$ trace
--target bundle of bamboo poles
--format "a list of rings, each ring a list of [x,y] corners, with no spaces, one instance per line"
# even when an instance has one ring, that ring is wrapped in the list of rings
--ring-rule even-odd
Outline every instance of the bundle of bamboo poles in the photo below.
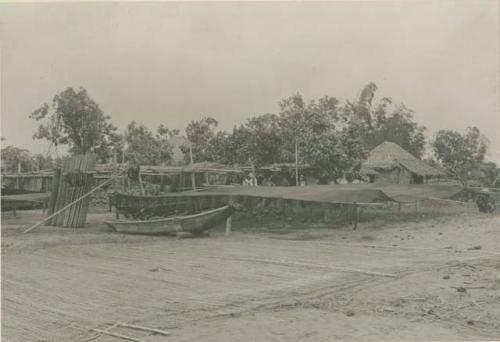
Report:
[[[66,158],[63,162],[61,169],[56,169],[54,173],[52,193],[49,203],[48,212],[49,216],[90,191],[93,184],[93,174],[89,172],[94,169],[96,162],[96,158],[95,154],[85,154]],[[66,210],[55,216],[48,222],[49,225],[75,228],[84,226],[86,222],[86,217],[89,205],[90,197],[87,197],[77,202]]]

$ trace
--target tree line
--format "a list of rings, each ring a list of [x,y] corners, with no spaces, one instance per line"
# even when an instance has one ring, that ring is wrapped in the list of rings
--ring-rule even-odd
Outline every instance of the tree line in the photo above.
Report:
[[[423,158],[430,145],[429,163],[442,167],[462,181],[470,176],[471,172],[478,169],[489,179],[487,186],[500,186],[498,176],[500,171],[494,163],[483,163],[488,147],[488,141],[476,127],[468,128],[465,133],[441,129],[430,141],[426,141],[426,128],[415,121],[413,111],[401,103],[394,103],[391,98],[377,96],[377,86],[372,82],[362,88],[357,99],[342,101],[330,95],[307,101],[299,92],[279,101],[279,113],[273,114],[269,113],[251,117],[230,131],[218,131],[218,121],[212,117],[207,116],[189,123],[183,134],[190,143],[181,146],[185,163],[190,162],[191,152],[195,162],[209,161],[232,165],[250,165],[261,166],[276,163],[294,163],[297,154],[299,164],[307,164],[318,169],[318,178],[324,182],[342,178],[353,179],[357,177],[362,162],[372,148],[385,141],[394,142],[418,158]],[[90,97],[85,89],[68,88],[52,98],[50,105],[46,103],[31,113],[30,117],[41,123],[32,138],[48,140],[54,147],[67,146],[70,154],[95,152],[102,163],[113,161],[152,165],[169,165],[174,164],[172,138],[182,135],[180,131],[161,124],[154,131],[135,121],[130,122],[123,133],[119,133],[111,120]],[[29,169],[25,150],[16,154],[11,145],[2,150],[2,159],[10,159],[5,168],[12,172],[17,171],[18,164],[14,159],[23,160],[23,169]],[[42,163],[41,156],[32,156],[31,160],[38,158],[38,162]],[[43,160],[46,165],[54,160]]]

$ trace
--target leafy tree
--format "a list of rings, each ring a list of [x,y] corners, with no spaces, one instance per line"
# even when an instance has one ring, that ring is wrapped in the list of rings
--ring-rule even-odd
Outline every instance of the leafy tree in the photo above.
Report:
[[[231,146],[235,148],[234,157],[234,163],[241,164],[246,164],[251,163],[257,166],[268,165],[278,161],[280,157],[282,141],[280,132],[279,119],[276,115],[269,114],[253,117],[247,120],[246,124],[233,128],[232,141]]]
[[[347,101],[342,114],[343,119],[351,125],[354,125],[359,135],[362,139],[365,149],[370,150],[385,141],[392,141],[419,158],[422,156],[425,149],[425,127],[420,125],[414,121],[414,112],[403,104],[393,106],[391,99],[386,97],[377,102],[374,101],[376,93],[377,87],[374,83],[370,83],[363,88],[357,101],[353,102]]]
[[[296,141],[300,148],[306,145],[314,135],[323,134],[327,132],[332,133],[335,129],[335,125],[339,118],[338,113],[338,100],[334,98],[326,96],[317,101],[313,100],[307,105],[301,95],[298,93],[281,101],[280,105],[279,124],[283,138],[283,160],[292,161],[295,159],[295,145]]]
[[[235,133],[231,134],[224,131],[216,133],[214,137],[210,139],[209,143],[206,149],[206,157],[205,161],[211,161],[221,163],[227,165],[232,165],[240,163],[240,157],[237,152],[238,148],[237,141],[234,134]],[[189,153],[189,150],[187,146],[187,153]]]
[[[215,130],[218,125],[218,121],[211,117],[205,117],[198,121],[191,121],[188,125],[185,130],[187,138],[191,144],[194,162],[213,161],[213,156],[209,154],[208,150],[209,150],[210,141],[216,136]],[[184,154],[184,159],[188,164],[190,161],[190,146],[182,146],[181,149]]]
[[[69,87],[57,95],[55,95],[50,106],[46,102],[29,116],[38,121],[42,121],[33,137],[35,139],[46,139],[56,146],[61,145],[68,145],[70,153],[77,153],[96,152],[103,160],[109,157],[109,147],[113,145],[116,141],[114,134],[116,128],[109,122],[110,117],[105,115],[96,102],[91,99],[84,88],[79,88],[76,92],[73,88]]]
[[[500,188],[500,168],[493,162],[487,162],[489,163],[484,163],[478,167],[481,173],[480,179],[484,186],[494,188]]]
[[[359,168],[360,162],[364,157],[364,150],[354,125],[349,126],[342,122],[339,107],[339,102],[336,98],[326,96],[316,101],[312,100],[307,105],[299,93],[281,102],[280,121],[280,126],[284,142],[282,158],[290,162],[295,159],[294,152],[296,140],[298,147],[299,160],[319,169],[319,176],[323,183],[330,179],[334,181],[349,174],[354,174]]]
[[[36,169],[36,165],[33,159],[28,150],[19,148],[12,146],[8,146],[1,149],[1,155],[2,171],[10,173],[16,173],[19,171],[18,166],[21,172],[25,172],[32,171]]]
[[[37,154],[32,157],[34,163],[37,170],[48,170],[52,169],[55,165],[57,161],[56,161],[49,155]]]
[[[162,124],[161,123],[157,130],[157,136],[156,134],[157,139],[162,140],[168,140],[175,136],[178,136],[180,132],[178,129],[170,129],[165,126]]]
[[[442,130],[437,133],[432,143],[433,152],[437,160],[459,180],[464,184],[470,172],[482,163],[488,147],[488,140],[482,135],[477,127],[469,127],[465,134],[450,130]]]
[[[159,165],[167,163],[172,160],[172,147],[168,142],[169,132],[162,124],[159,128],[156,137],[147,127],[142,124],[138,125],[134,120],[128,124],[124,137],[127,144],[127,147],[125,151],[125,161],[135,164],[150,165]]]

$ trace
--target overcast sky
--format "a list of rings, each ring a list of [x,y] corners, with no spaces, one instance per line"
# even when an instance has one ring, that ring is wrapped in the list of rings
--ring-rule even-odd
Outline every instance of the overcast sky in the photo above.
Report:
[[[497,1],[469,1],[270,3],[91,3],[0,4],[2,136],[11,144],[38,152],[46,152],[48,144],[31,140],[38,124],[27,117],[32,111],[68,86],[86,88],[90,95],[121,130],[133,119],[154,129],[161,123],[171,128],[183,129],[189,121],[208,114],[219,120],[221,129],[229,129],[256,114],[277,113],[280,99],[299,91],[307,99],[330,95],[342,100],[355,98],[366,83],[373,82],[379,86],[379,94],[404,103],[415,111],[416,120],[427,127],[430,136],[441,128],[465,131],[467,126],[476,125],[491,141],[490,159],[500,162],[499,59],[499,10]]]

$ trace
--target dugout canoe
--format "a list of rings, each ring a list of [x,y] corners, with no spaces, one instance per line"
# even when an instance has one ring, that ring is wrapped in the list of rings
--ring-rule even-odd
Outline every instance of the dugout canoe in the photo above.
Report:
[[[226,219],[232,214],[234,209],[230,204],[222,207],[187,216],[178,216],[165,218],[146,220],[105,220],[104,222],[118,232],[130,234],[163,235],[174,235],[179,232],[187,232],[196,234],[212,228]]]

